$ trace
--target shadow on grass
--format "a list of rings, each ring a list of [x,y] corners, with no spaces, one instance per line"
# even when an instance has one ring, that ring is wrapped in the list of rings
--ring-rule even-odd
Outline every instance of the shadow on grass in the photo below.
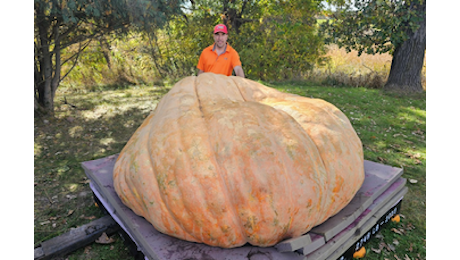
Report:
[[[72,228],[89,222],[93,219],[103,216],[95,206],[86,176],[81,166],[81,162],[100,158],[119,153],[134,132],[155,107],[159,100],[169,89],[156,87],[142,87],[140,88],[122,88],[98,92],[82,93],[75,93],[66,97],[67,101],[76,107],[61,103],[56,104],[55,118],[36,118],[34,124],[34,233],[34,240],[35,246],[43,241],[66,232]],[[57,95],[56,100],[60,100],[70,93],[62,93]]]

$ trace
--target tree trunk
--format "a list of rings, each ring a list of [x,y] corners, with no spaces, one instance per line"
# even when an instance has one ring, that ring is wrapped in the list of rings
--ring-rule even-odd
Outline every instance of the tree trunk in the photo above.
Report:
[[[40,58],[38,58],[41,54],[40,48],[38,42],[34,42],[34,117],[40,116],[42,115],[44,111],[43,112],[44,107],[41,104],[40,100],[39,100],[42,95],[43,97],[42,89],[43,91],[44,80],[42,71],[39,69],[40,65]]]
[[[54,69],[54,73],[51,84],[51,96],[52,102],[51,100],[52,106],[50,109],[54,113],[54,97],[61,80],[61,50],[60,29],[60,21],[58,20],[53,28],[53,33],[55,37],[54,42],[54,52],[53,50],[55,57]]]
[[[384,87],[384,90],[404,92],[408,93],[423,92],[424,90],[421,83],[421,72],[422,70],[426,47],[426,15],[424,15],[419,27],[417,31],[413,32],[407,40],[395,48],[389,76],[388,80]],[[425,14],[426,1],[420,8]]]
[[[228,3],[229,2],[228,0],[223,2],[223,12],[224,16],[223,23],[228,26],[231,25],[231,28],[235,30],[235,35],[239,35],[240,31],[240,27],[246,22],[242,17],[243,13],[244,12],[248,2],[247,0],[243,0],[243,4],[241,9],[239,13],[236,9],[228,7]]]
[[[60,27],[61,23],[59,20],[52,22],[42,20],[38,22],[38,38],[36,42],[34,68],[34,89],[35,94],[34,107],[34,114],[37,115],[47,114],[54,115],[54,97],[61,80],[61,42]],[[52,52],[50,49],[53,44],[54,46]],[[50,35],[54,36],[51,40]],[[52,33],[49,32],[51,28]]]
[[[101,49],[102,53],[107,63],[109,70],[111,70],[111,66],[110,51],[111,48],[104,35],[99,38],[99,42]]]
[[[54,107],[52,96],[51,84],[52,80],[52,65],[51,54],[49,48],[50,46],[48,38],[48,33],[47,29],[46,24],[38,24],[39,32],[41,53],[40,64],[40,71],[43,76],[43,82],[38,85],[39,89],[39,98],[38,103],[51,113]]]
[[[43,116],[47,114],[47,112],[42,105],[40,105],[37,99],[37,95],[34,95],[34,117],[39,117]]]

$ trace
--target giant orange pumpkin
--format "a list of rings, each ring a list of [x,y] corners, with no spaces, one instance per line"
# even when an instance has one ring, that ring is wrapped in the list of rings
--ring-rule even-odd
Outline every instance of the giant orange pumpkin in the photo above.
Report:
[[[121,200],[137,214],[144,217],[160,232],[182,239],[226,248],[237,247],[247,243],[258,246],[271,246],[284,239],[302,235],[346,206],[360,187],[364,179],[363,154],[361,142],[346,116],[334,106],[325,101],[284,93],[247,79],[205,73],[197,77],[187,77],[176,84],[161,100],[156,108],[137,130],[121,152],[114,168],[114,187]]]

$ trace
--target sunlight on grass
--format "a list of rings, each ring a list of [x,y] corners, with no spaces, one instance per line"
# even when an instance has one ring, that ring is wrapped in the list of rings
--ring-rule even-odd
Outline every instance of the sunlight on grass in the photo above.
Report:
[[[71,184],[67,184],[63,185],[71,192],[73,192],[77,191],[78,187],[79,189],[79,184],[73,183],[69,183]]]
[[[98,142],[101,144],[106,146],[110,145],[110,144],[115,142],[115,139],[113,138],[103,138]]]

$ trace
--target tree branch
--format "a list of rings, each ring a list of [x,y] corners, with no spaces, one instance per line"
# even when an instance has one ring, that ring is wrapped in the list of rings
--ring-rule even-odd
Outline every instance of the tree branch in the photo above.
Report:
[[[83,47],[82,49],[81,45],[81,41],[80,44],[79,49],[76,55],[74,62],[72,66],[67,72],[59,81],[60,82],[62,82],[68,75],[73,69],[76,65],[80,54],[90,43],[92,40],[91,38]]]
[[[61,67],[61,57],[60,36],[59,32],[60,28],[60,23],[61,23],[58,19],[57,21],[53,28],[53,33],[55,37],[54,42],[55,42],[55,46],[54,47],[53,52],[55,56],[55,64],[54,75],[51,83],[52,93],[52,97],[54,100],[54,96],[60,81]]]
[[[249,0],[244,0],[243,3],[243,5],[241,11],[237,17],[240,18],[241,18],[245,8],[248,1]]]

